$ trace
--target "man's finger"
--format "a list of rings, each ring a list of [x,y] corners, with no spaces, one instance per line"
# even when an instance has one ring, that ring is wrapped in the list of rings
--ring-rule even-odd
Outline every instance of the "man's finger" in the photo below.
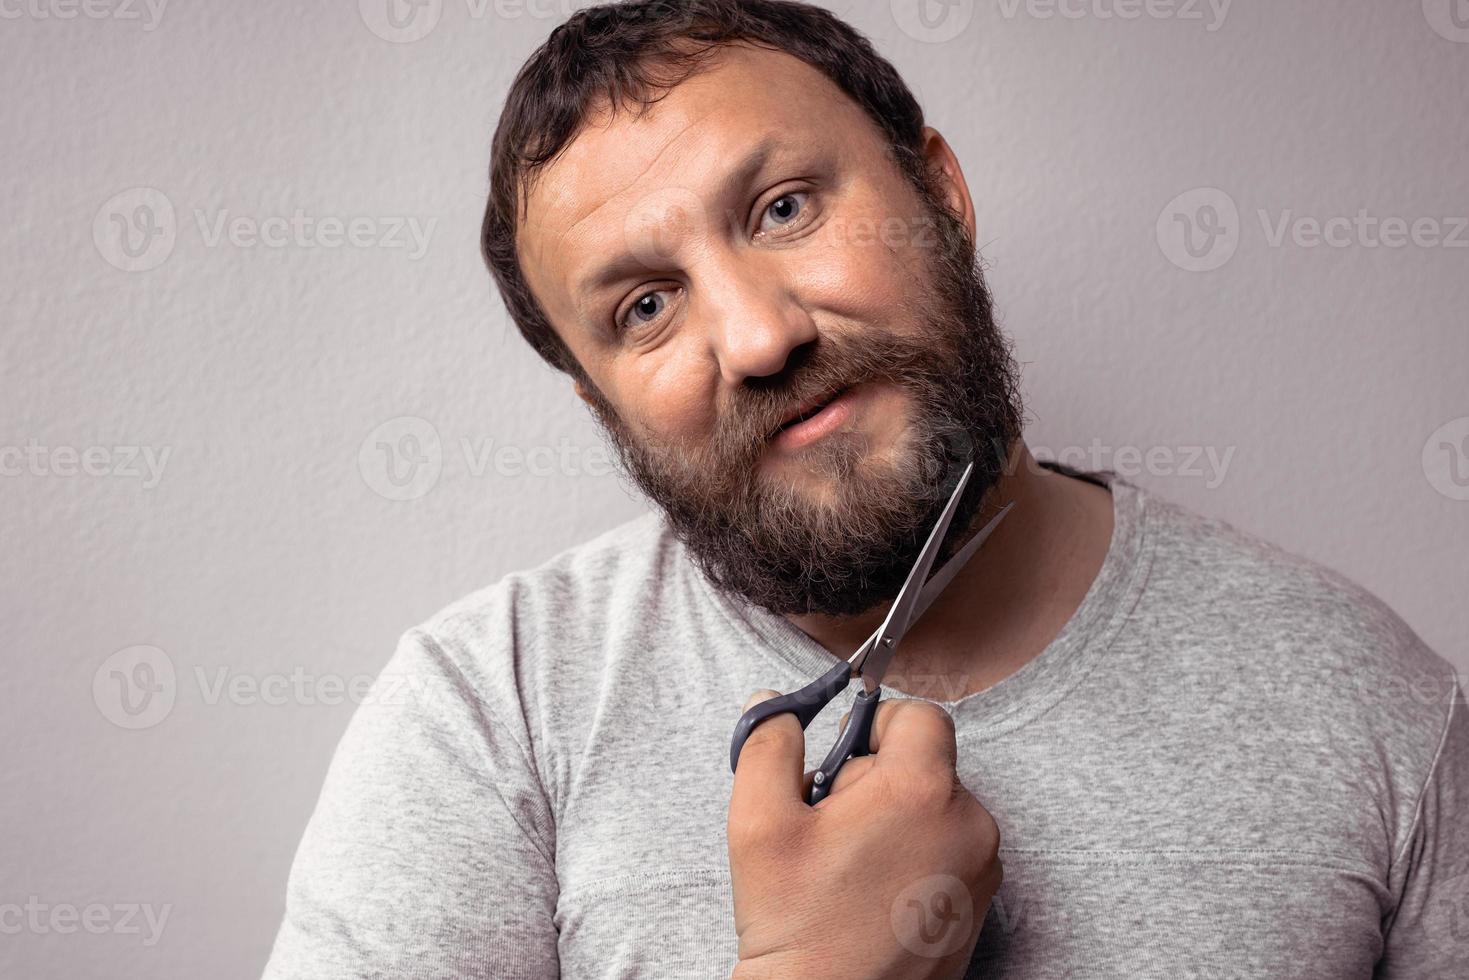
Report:
[[[834,781],[828,799],[837,795],[848,789],[868,772],[875,763],[875,758],[871,756],[849,758],[839,771]]]
[[[941,707],[929,701],[906,698],[886,698],[879,704],[869,743],[880,764],[926,769],[945,769],[951,773],[956,769],[957,755],[954,727],[951,716]]]
[[[740,751],[731,798],[730,820],[741,819],[789,802],[803,804],[803,772],[805,749],[804,732],[795,716],[788,712],[767,718],[754,727]],[[746,703],[745,710],[779,693],[762,689]]]

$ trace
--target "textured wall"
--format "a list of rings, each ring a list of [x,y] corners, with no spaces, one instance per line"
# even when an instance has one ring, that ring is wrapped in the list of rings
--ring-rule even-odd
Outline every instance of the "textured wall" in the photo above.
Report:
[[[544,0],[431,0],[408,22],[388,20],[386,0],[289,3],[0,0],[4,325],[0,340],[0,612],[6,703],[0,714],[0,975],[242,979],[259,973],[279,918],[287,866],[359,683],[382,666],[398,633],[457,596],[638,513],[566,383],[537,365],[510,328],[475,251],[488,142],[507,83],[525,56],[574,5]],[[1469,672],[1469,235],[1468,10],[1463,0],[1311,2],[1197,0],[961,0],[921,21],[912,1],[838,4],[902,69],[965,165],[998,303],[1024,363],[1036,450],[1139,472],[1137,482],[1339,568],[1385,597],[1432,645]]]

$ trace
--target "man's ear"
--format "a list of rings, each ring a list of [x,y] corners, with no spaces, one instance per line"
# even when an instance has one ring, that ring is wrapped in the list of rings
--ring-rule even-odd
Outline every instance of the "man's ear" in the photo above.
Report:
[[[952,149],[942,135],[932,127],[924,126],[922,141],[922,154],[929,173],[935,184],[935,190],[954,213],[960,217],[972,240],[976,232],[975,214],[968,188],[959,163]]]
[[[577,396],[583,400],[589,407],[593,406],[593,402],[587,390],[579,379],[574,382],[574,389]]]

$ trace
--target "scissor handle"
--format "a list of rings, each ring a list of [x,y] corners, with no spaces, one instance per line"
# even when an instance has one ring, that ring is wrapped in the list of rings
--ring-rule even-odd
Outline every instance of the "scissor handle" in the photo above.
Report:
[[[742,748],[756,726],[770,717],[787,712],[795,714],[804,730],[819,712],[847,686],[851,678],[851,665],[843,659],[819,678],[799,690],[763,701],[746,711],[736,724],[731,744],[730,757],[731,772],[735,772]]]
[[[861,691],[854,699],[847,723],[838,739],[814,774],[808,802],[813,806],[829,795],[840,770],[850,758],[871,755],[871,733],[881,695],[881,688],[876,688],[871,692]]]

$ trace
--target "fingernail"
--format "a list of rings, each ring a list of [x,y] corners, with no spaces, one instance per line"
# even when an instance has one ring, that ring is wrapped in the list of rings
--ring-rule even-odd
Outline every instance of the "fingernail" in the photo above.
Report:
[[[778,692],[767,689],[761,689],[754,692],[747,701],[742,710],[747,711],[756,705],[771,698],[778,696]]]

